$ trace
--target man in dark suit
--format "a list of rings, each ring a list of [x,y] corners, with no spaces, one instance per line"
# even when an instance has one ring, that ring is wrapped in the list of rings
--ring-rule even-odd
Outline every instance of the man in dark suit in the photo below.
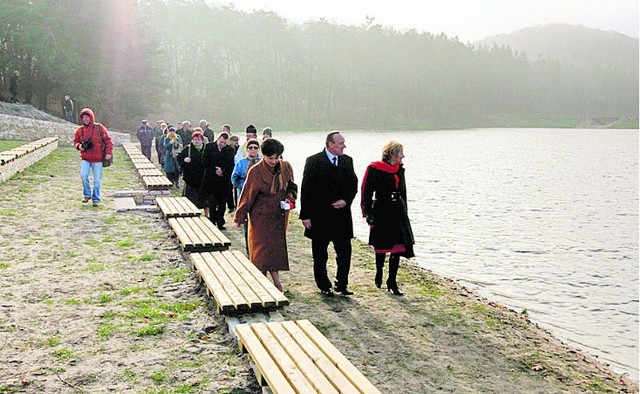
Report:
[[[336,254],[337,271],[336,276],[335,291],[348,295],[354,294],[347,289],[351,255],[351,240],[353,236],[353,226],[350,206],[357,193],[358,180],[354,170],[352,158],[343,154],[345,147],[345,138],[337,131],[332,131],[327,136],[325,149],[321,152],[307,158],[304,171],[301,189],[301,206],[300,217],[305,228],[305,236],[312,240],[312,251],[314,263],[314,275],[316,283],[322,294],[328,296],[333,296],[332,286],[327,274],[328,246],[332,241]]]
[[[208,143],[204,149],[203,158],[205,170],[202,188],[203,192],[207,197],[210,213],[210,220],[214,223],[222,230],[226,229],[224,215],[226,208],[226,200],[231,185],[230,180],[234,165],[234,149],[227,145],[229,134],[222,132],[215,141]]]

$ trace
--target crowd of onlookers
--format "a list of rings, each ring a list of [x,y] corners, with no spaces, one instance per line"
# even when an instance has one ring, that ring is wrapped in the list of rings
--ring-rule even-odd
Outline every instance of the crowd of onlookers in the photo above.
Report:
[[[207,120],[202,119],[194,129],[190,121],[183,121],[176,126],[159,119],[153,127],[144,119],[136,133],[144,155],[151,161],[152,146],[155,145],[158,161],[166,175],[173,183],[176,189],[181,187],[180,176],[183,178],[183,195],[187,197],[199,207],[204,209],[206,214],[219,228],[225,228],[224,212],[226,207],[230,212],[234,211],[249,167],[248,162],[241,160],[248,156],[257,163],[259,144],[257,129],[252,125],[246,127],[246,142],[241,147],[238,135],[232,135],[230,125],[224,123],[218,135],[211,129]],[[263,129],[262,141],[272,137],[272,129],[267,127]],[[211,165],[207,166],[204,159]],[[251,146],[247,146],[251,139]]]
[[[144,119],[137,132],[142,152],[150,160],[154,141],[160,165],[176,188],[180,188],[180,175],[183,180],[182,194],[204,211],[206,216],[221,230],[225,229],[225,213],[235,211],[233,222],[238,227],[244,226],[245,239],[250,260],[264,274],[270,273],[275,286],[283,292],[279,271],[289,271],[289,263],[286,238],[290,209],[295,208],[298,191],[291,164],[282,159],[284,145],[272,137],[271,128],[264,128],[262,138],[258,139],[257,129],[252,125],[246,126],[244,143],[240,145],[238,137],[231,134],[231,126],[224,124],[217,136],[204,119],[199,122],[199,127],[191,128],[191,122],[183,121],[178,128],[161,120],[153,128]],[[351,157],[344,154],[345,138],[339,131],[331,131],[326,137],[324,150],[307,158],[302,179],[300,216],[306,236],[311,239],[315,283],[324,296],[333,296],[335,291],[347,296],[354,293],[347,287],[350,267],[353,226],[350,207],[358,191],[358,180]],[[402,295],[396,281],[400,256],[413,257],[413,236],[407,213],[403,160],[403,145],[391,140],[383,149],[382,161],[372,161],[362,179],[361,198],[362,213],[370,227],[370,243],[376,251],[376,269],[375,286],[381,287],[386,255],[389,254],[389,275],[385,287],[396,295]],[[332,242],[335,251],[337,269],[334,283],[330,280],[327,272],[328,248]]]

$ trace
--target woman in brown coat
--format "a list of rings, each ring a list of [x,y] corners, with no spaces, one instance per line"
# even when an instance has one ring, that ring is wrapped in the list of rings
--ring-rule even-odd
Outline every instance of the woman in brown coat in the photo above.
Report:
[[[284,291],[280,280],[279,271],[289,270],[288,255],[286,243],[286,231],[288,222],[289,210],[294,204],[297,193],[297,187],[293,182],[293,171],[290,163],[280,159],[285,147],[277,140],[270,139],[263,143],[261,148],[263,159],[249,169],[234,218],[235,225],[240,227],[248,217],[248,238],[249,258],[258,269],[264,274],[270,272],[276,287],[281,291]]]

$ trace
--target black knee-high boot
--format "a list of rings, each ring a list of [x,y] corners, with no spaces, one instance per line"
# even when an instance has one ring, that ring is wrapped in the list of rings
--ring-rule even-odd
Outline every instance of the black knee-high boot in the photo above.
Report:
[[[377,253],[375,254],[376,262],[376,268],[375,283],[376,287],[381,288],[383,272],[384,264],[386,256],[386,254],[384,253]]]
[[[389,275],[387,281],[387,287],[388,291],[392,291],[394,295],[402,296],[404,294],[399,291],[396,279],[397,274],[399,266],[399,261],[400,257],[399,254],[391,254],[389,260]]]

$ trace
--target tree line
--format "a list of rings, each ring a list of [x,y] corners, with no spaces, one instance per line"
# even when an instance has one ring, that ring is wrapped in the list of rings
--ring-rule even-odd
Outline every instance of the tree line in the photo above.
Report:
[[[506,116],[557,117],[638,117],[638,72],[615,68],[579,67],[541,59],[529,60],[525,54],[495,45],[476,48],[450,36],[414,31],[400,31],[381,26],[371,19],[358,26],[335,25],[323,19],[296,25],[271,12],[244,13],[231,7],[211,8],[202,1],[170,0],[107,1],[103,0],[4,0],[0,5],[0,81],[4,95],[13,70],[21,72],[20,99],[62,117],[62,97],[69,93],[79,106],[92,106],[101,121],[115,128],[130,129],[144,116],[170,117],[170,121],[207,117],[214,124],[229,123],[239,128],[249,123],[266,124],[282,129],[301,129],[333,127],[366,129],[474,126],[486,118]]]

